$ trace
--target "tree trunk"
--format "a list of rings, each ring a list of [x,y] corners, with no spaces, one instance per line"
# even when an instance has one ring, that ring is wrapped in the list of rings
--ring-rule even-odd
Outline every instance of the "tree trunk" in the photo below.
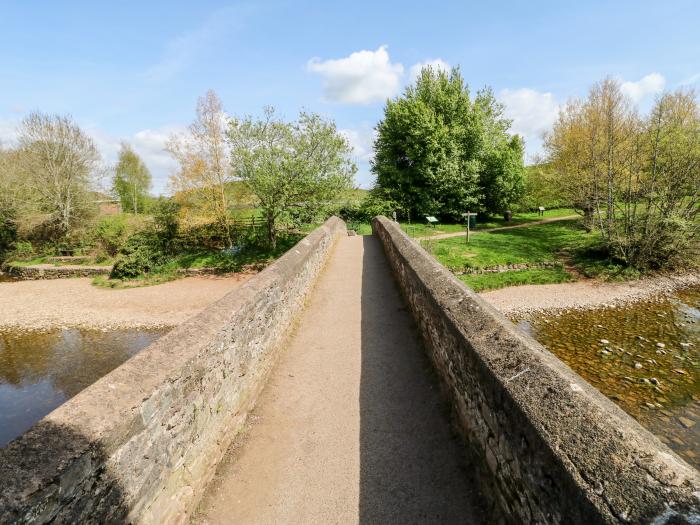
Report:
[[[276,237],[275,220],[274,216],[268,215],[266,219],[267,225],[269,245],[272,251],[276,249]]]

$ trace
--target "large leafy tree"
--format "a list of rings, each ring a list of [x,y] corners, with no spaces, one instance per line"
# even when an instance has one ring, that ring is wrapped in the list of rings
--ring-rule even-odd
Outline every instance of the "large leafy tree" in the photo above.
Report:
[[[508,133],[510,122],[503,117],[503,109],[488,89],[481,91],[472,99],[458,68],[448,73],[425,67],[415,84],[408,87],[402,96],[387,102],[384,118],[378,125],[372,169],[377,177],[377,185],[392,199],[400,203],[404,212],[414,216],[432,214],[457,220],[465,210],[493,212],[500,211],[518,198],[522,192],[523,160],[522,142]]]
[[[119,196],[123,210],[137,214],[143,211],[151,184],[151,175],[148,169],[141,159],[127,143],[122,143],[120,152],[118,162],[115,168],[113,180],[113,191]]]
[[[266,220],[269,242],[273,250],[276,245],[277,224],[280,219],[298,210],[316,210],[332,201],[342,192],[351,186],[356,167],[350,159],[351,148],[346,138],[338,132],[334,123],[323,119],[319,115],[301,112],[297,121],[287,122],[276,116],[273,108],[266,108],[262,119],[249,117],[231,120],[228,136],[231,149],[232,165],[236,174],[248,187],[256,197]]]

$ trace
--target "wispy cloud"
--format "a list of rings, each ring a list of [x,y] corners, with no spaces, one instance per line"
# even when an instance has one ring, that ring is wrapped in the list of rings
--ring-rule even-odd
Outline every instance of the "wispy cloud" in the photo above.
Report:
[[[681,86],[691,86],[697,83],[700,83],[700,73],[696,73],[682,80],[679,84]]]
[[[148,68],[145,75],[148,80],[154,82],[161,82],[171,79],[176,76],[192,64],[196,58],[218,43],[230,32],[240,27],[243,21],[251,13],[251,8],[247,6],[228,6],[214,11],[198,26],[179,35],[166,43],[163,55],[159,61]]]

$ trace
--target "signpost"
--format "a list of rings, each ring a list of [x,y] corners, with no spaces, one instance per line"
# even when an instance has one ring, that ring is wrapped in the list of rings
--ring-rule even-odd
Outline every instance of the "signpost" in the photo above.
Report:
[[[477,216],[477,213],[472,213],[468,211],[465,213],[460,214],[466,219],[466,242],[469,243],[470,235],[470,219],[472,216],[475,217]]]
[[[438,219],[433,216],[426,216],[426,219],[431,226],[435,227],[435,223],[436,225],[438,223]]]

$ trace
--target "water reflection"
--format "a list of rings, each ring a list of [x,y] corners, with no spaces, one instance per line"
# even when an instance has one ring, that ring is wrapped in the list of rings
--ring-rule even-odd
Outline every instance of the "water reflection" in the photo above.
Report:
[[[22,332],[0,331],[0,447],[4,445],[25,431],[45,415],[164,334],[168,330],[117,330],[106,332],[95,330],[64,329],[47,332]]]
[[[700,287],[693,287],[677,293],[671,297],[645,301],[624,307],[565,312],[557,315],[546,315],[520,320],[519,326],[528,331],[546,347],[602,392],[609,397],[693,465],[700,468],[700,343]]]

